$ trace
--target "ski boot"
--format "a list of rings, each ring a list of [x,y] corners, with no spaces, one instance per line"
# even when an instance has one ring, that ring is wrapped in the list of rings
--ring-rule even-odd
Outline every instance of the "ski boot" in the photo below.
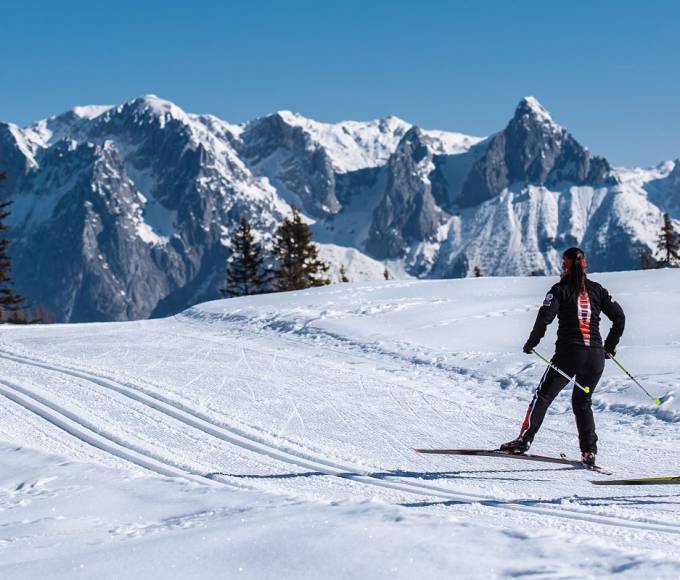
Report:
[[[589,451],[584,451],[586,452],[582,452],[581,459],[582,463],[587,466],[591,467],[595,466],[596,456],[595,452]]]
[[[520,437],[507,443],[502,443],[499,450],[514,454],[522,454],[526,453],[529,449],[532,441]]]

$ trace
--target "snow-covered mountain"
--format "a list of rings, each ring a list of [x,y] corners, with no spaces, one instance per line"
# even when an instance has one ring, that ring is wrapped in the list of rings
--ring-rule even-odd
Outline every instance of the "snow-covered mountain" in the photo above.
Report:
[[[579,243],[590,253],[591,268],[601,270],[638,268],[640,251],[653,249],[663,210],[680,217],[680,164],[669,161],[652,170],[612,169],[605,159],[593,156],[532,97],[522,99],[506,129],[486,139],[448,132],[423,130],[395,117],[369,122],[319,123],[284,110],[241,125],[231,125],[211,115],[190,115],[172,103],[147,95],[116,106],[82,106],[25,128],[0,122],[0,168],[8,172],[7,192],[15,202],[11,219],[15,284],[34,303],[45,305],[64,321],[127,320],[174,313],[196,302],[216,297],[223,280],[229,233],[242,214],[248,216],[265,244],[293,203],[301,208],[322,245],[322,254],[338,268],[342,261],[353,280],[381,278],[386,265],[395,277],[466,277],[477,265],[485,275],[556,273],[562,248]]]

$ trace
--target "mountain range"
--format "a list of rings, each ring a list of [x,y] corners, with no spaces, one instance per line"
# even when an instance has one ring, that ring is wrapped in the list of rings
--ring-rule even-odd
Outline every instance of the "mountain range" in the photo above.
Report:
[[[470,276],[477,267],[484,276],[558,274],[562,250],[575,244],[587,251],[590,271],[639,269],[641,251],[654,251],[664,211],[680,219],[680,161],[666,161],[651,169],[612,167],[604,157],[593,156],[532,97],[522,99],[504,130],[485,138],[420,128],[394,116],[371,122],[320,123],[283,110],[236,126],[213,116],[189,114],[170,102],[149,94],[115,106],[82,106],[24,128],[0,122],[0,169],[8,173],[3,194],[13,200],[10,226],[13,273],[16,289],[66,322],[126,320],[171,315],[197,302],[217,298],[224,281],[230,234],[243,215],[266,246],[293,204],[301,209],[335,274],[342,263],[353,281],[381,278],[386,267],[393,277],[444,278]]]

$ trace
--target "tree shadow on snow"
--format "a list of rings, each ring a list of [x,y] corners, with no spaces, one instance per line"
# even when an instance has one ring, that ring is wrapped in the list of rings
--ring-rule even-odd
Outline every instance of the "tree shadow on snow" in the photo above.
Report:
[[[337,477],[351,479],[360,477],[384,480],[391,478],[407,478],[425,480],[450,480],[454,479],[469,480],[520,481],[527,481],[522,478],[504,476],[503,474],[516,473],[530,473],[569,470],[573,467],[557,467],[552,468],[501,469],[485,470],[469,470],[453,471],[423,472],[400,470],[395,470],[379,472],[368,472],[364,473],[353,472],[328,473],[317,471],[293,472],[274,474],[240,474],[221,472],[214,472],[206,474],[207,478],[224,477],[242,479],[265,480],[280,480],[315,477]],[[548,482],[551,480],[531,478],[532,482]]]

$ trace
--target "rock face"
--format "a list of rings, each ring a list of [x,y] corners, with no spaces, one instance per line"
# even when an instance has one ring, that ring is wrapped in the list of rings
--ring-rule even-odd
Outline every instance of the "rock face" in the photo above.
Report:
[[[311,224],[323,257],[345,266],[352,280],[381,278],[385,267],[398,276],[443,277],[470,275],[476,266],[486,275],[553,274],[559,270],[561,250],[576,243],[588,251],[591,270],[638,268],[640,250],[653,251],[663,211],[680,219],[680,163],[667,162],[652,170],[612,170],[604,158],[593,157],[530,96],[521,101],[506,129],[487,139],[417,128],[395,117],[368,122],[319,123],[285,110],[236,127],[209,115],[194,115],[152,95],[114,106],[79,107],[26,128],[0,122],[0,168],[9,174],[3,192],[14,200],[10,219],[15,286],[33,303],[47,307],[62,321],[125,320],[172,314],[202,300],[217,298],[223,282],[230,233],[241,216],[248,216],[257,235],[266,244],[292,204],[299,206]]]
[[[258,229],[270,233],[287,209],[271,186],[254,177],[228,143],[229,126],[213,118],[189,116],[174,105],[154,97],[144,97],[104,111],[91,118],[70,113],[38,124],[24,131],[26,163],[32,170],[17,176],[10,190],[15,203],[11,218],[13,238],[13,268],[15,281],[33,303],[45,306],[65,321],[124,320],[164,315],[184,308],[190,302],[216,297],[228,252],[224,239],[240,215],[251,215]],[[14,149],[0,150],[0,166],[13,160]]]
[[[62,180],[69,190],[59,199],[53,199],[53,194],[43,193],[36,202],[34,211],[23,216],[25,226],[17,225],[18,232],[28,234],[17,239],[14,265],[15,277],[20,287],[31,289],[30,299],[57,312],[63,320],[124,320],[148,315],[161,294],[168,285],[167,276],[154,249],[137,236],[130,235],[142,220],[139,200],[123,167],[119,153],[111,141],[98,145],[61,141],[42,156],[39,162],[52,169],[54,173],[41,174],[38,179],[57,184]],[[42,204],[55,204],[50,218],[43,221],[34,212]]]
[[[331,160],[324,148],[313,141],[311,137],[302,127],[290,124],[285,121],[286,115],[279,112],[248,124],[241,135],[242,143],[240,150],[244,157],[257,173],[269,177],[291,204],[298,206],[308,214],[317,217],[330,213],[336,213],[341,207],[336,195],[335,171]]]
[[[503,131],[490,138],[486,154],[475,163],[464,184],[460,202],[461,207],[472,206],[491,198],[515,183],[552,187],[562,183],[597,186],[607,183],[612,183],[611,168],[606,160],[599,157],[591,158],[589,152],[574,139],[569,132],[555,123],[547,112],[534,97],[526,97],[520,102],[511,121]]]
[[[387,177],[387,186],[382,201],[379,206],[375,209],[366,248],[369,253],[379,259],[393,259],[402,257],[412,243],[432,238],[442,221],[441,212],[435,202],[429,177],[434,169],[433,156],[431,142],[420,129],[414,127],[405,134],[394,153],[390,158],[386,169]]]

